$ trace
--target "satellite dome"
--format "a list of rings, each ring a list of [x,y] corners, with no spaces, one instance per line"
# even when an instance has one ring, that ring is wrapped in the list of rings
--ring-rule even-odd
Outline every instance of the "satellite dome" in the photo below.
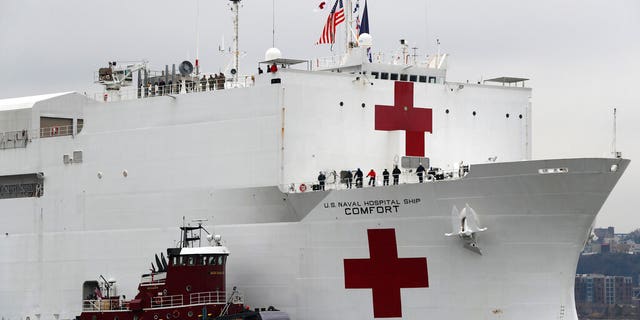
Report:
[[[372,37],[370,34],[366,33],[363,33],[359,35],[358,41],[360,46],[368,48],[368,47],[372,47]]]
[[[271,48],[267,50],[265,54],[265,61],[269,61],[281,58],[282,56],[281,52],[279,49],[275,48]]]

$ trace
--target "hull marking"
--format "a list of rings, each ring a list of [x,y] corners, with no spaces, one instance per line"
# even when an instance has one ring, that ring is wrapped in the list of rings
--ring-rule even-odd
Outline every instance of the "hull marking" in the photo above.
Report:
[[[374,318],[402,317],[400,288],[424,288],[428,287],[427,257],[417,258],[398,258],[396,240],[395,229],[371,229],[367,230],[368,238],[370,259],[344,259],[345,289],[372,289]]]
[[[425,132],[432,132],[432,109],[416,108],[413,106],[414,100],[414,84],[411,82],[395,82],[394,93],[394,106],[375,105],[375,130],[388,131],[404,130],[406,139],[405,152],[407,156],[425,157]]]

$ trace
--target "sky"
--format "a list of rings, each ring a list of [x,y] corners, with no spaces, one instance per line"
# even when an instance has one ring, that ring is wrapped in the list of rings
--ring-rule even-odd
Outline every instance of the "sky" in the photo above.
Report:
[[[613,107],[617,108],[617,150],[633,161],[605,204],[597,220],[596,227],[615,226],[618,233],[640,228],[640,216],[632,205],[640,185],[640,152],[640,84],[640,0],[547,0],[525,1],[501,0],[396,0],[392,1],[368,0],[370,25],[375,51],[391,55],[398,47],[398,39],[404,39],[423,56],[437,52],[436,39],[440,40],[442,52],[449,54],[448,81],[474,81],[500,76],[528,77],[527,86],[533,88],[533,155],[534,159],[551,158],[601,157],[611,155],[613,136]],[[95,70],[111,61],[128,61],[149,60],[153,69],[160,70],[165,65],[194,59],[197,51],[203,72],[217,72],[228,63],[229,56],[218,51],[223,38],[226,46],[231,44],[232,30],[229,0],[109,0],[0,0],[0,68],[4,75],[0,80],[0,98],[68,91],[99,93],[101,88],[92,84]],[[322,0],[243,0],[240,12],[240,47],[244,53],[239,73],[252,73],[267,49],[275,43],[285,57],[307,59],[332,56],[329,46],[314,46],[322,30],[327,13],[314,10]]]

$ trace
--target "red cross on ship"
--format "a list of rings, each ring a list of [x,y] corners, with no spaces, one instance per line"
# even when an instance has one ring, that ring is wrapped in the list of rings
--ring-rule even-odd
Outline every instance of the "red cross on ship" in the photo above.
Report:
[[[375,130],[390,131],[405,130],[405,152],[407,156],[425,157],[425,132],[432,133],[432,109],[418,108],[414,106],[414,83],[410,82],[395,82],[394,95],[394,106],[378,105],[375,106]]]

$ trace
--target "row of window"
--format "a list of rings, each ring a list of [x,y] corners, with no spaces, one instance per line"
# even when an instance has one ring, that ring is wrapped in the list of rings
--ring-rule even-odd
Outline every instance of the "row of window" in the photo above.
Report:
[[[208,265],[224,265],[226,261],[226,256],[220,255],[214,255],[212,256],[206,255],[202,256],[177,256],[173,257],[172,261],[172,265],[176,266],[179,265],[183,266]]]
[[[400,74],[396,73],[380,72],[375,71],[370,73],[376,79],[399,81],[421,82],[422,83],[436,83],[437,79],[435,76],[417,75]]]

